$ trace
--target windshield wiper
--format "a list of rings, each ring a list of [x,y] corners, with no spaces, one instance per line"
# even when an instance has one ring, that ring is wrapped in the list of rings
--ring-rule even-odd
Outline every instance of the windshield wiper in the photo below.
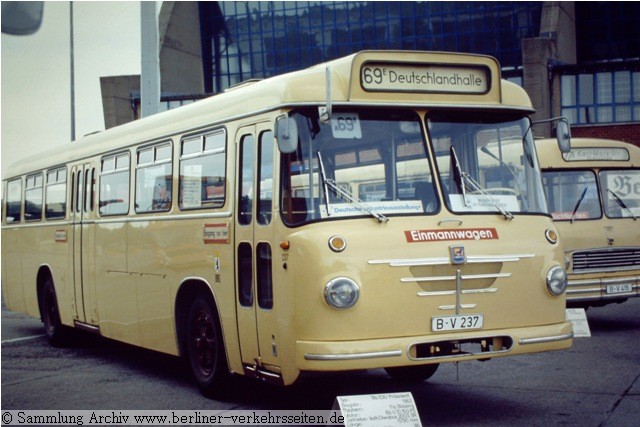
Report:
[[[583,200],[584,199],[588,189],[588,187],[585,187],[575,205],[571,216],[571,222],[572,224],[575,220],[575,215],[577,211]]]
[[[502,160],[488,149],[487,146],[483,146],[481,149],[482,152],[488,155],[494,159],[499,162],[500,165],[507,169],[507,170],[511,175],[513,177],[515,186],[516,186],[518,191],[521,195],[525,193],[522,189],[518,178],[514,171]],[[521,200],[524,210],[528,210],[528,205],[526,197],[522,197]],[[532,167],[533,167],[533,162],[530,162]]]
[[[462,170],[457,156],[455,150],[452,145],[450,148],[451,155],[454,161],[454,180],[458,186],[462,194],[464,205],[467,206],[465,185]]]
[[[325,203],[327,211],[327,215],[330,215],[328,187],[330,187],[334,192],[355,205],[359,208],[368,212],[381,223],[384,223],[388,221],[387,217],[377,212],[370,206],[350,193],[346,190],[338,185],[333,179],[326,178],[326,176],[320,151],[318,149],[317,153],[319,164],[321,177],[324,186],[324,190]]]
[[[468,206],[466,199],[465,184],[465,179],[473,191],[475,191],[488,198],[491,202],[492,206],[496,208],[507,220],[511,220],[515,217],[511,213],[501,207],[495,197],[489,193],[476,181],[466,172],[461,169],[460,163],[453,147],[450,148],[455,164],[454,173],[454,178],[460,187],[462,192],[464,205]]]
[[[317,153],[321,178],[321,179],[323,183],[325,204],[327,212],[327,215],[330,215],[329,198],[328,189],[328,185],[324,167],[320,151],[318,149]]]
[[[631,215],[634,220],[634,221],[638,219],[637,218],[633,212],[623,201],[616,193],[609,189],[608,190],[612,195],[617,204],[622,208],[627,210]]]

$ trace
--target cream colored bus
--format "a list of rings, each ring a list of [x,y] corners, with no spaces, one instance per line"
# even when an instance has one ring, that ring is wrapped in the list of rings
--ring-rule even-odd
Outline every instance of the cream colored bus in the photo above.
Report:
[[[385,368],[392,377],[417,381],[431,377],[439,364],[564,349],[572,345],[573,328],[565,319],[565,276],[562,250],[546,206],[528,114],[534,111],[524,90],[501,79],[499,64],[491,57],[447,53],[366,51],[301,71],[242,85],[205,100],[86,137],[65,147],[19,163],[5,172],[2,220],[2,289],[9,309],[42,317],[50,342],[60,344],[72,327],[188,359],[199,388],[208,395],[224,394],[231,373],[289,385],[303,372]],[[357,180],[362,191],[357,194],[339,183]]]
[[[640,147],[619,141],[587,138],[573,138],[571,152],[562,154],[553,140],[536,140],[543,177],[543,182],[550,210],[562,237],[568,271],[567,303],[569,307],[602,306],[614,302],[619,303],[640,295]]]

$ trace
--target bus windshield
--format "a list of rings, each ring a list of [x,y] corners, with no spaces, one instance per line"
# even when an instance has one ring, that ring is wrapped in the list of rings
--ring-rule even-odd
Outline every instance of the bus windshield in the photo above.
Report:
[[[595,173],[590,170],[563,170],[559,171],[547,171],[543,172],[543,182],[553,219],[570,221],[596,219],[602,216]]]
[[[429,136],[434,148],[440,181],[447,207],[454,213],[498,213],[511,220],[514,213],[547,213],[547,207],[542,189],[540,176],[528,119],[511,114],[455,112],[438,112],[427,115]]]
[[[607,217],[612,218],[640,218],[640,169],[625,169],[613,170],[601,170],[599,174],[599,179]]]
[[[420,118],[415,112],[404,110],[380,110],[334,111],[328,124],[319,119],[318,109],[309,108],[294,111],[290,117],[295,118],[299,131],[299,142],[296,152],[281,155],[281,212],[284,222],[290,225],[296,225],[311,221],[358,216],[369,216],[385,222],[388,216],[412,214],[431,214],[439,209],[432,173],[426,153],[426,146]]]

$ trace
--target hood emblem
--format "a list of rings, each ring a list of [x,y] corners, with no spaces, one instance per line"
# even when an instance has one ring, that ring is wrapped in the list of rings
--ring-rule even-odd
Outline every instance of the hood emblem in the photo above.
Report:
[[[450,246],[450,256],[452,264],[457,265],[466,263],[467,260],[464,246],[460,245],[452,245],[454,246]]]

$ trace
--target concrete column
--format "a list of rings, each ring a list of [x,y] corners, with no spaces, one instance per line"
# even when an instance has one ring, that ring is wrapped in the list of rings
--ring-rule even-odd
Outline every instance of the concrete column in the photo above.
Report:
[[[139,113],[134,110],[131,104],[131,92],[140,90],[140,75],[131,75],[129,76],[101,77],[100,79],[103,107],[103,112],[105,120],[105,130],[135,120],[139,118]]]
[[[544,2],[541,20],[540,37],[523,39],[522,43],[523,61],[523,81],[524,87],[531,99],[536,112],[533,118],[539,120],[561,115],[559,78],[550,74],[550,66],[559,63],[576,64],[575,2]],[[536,136],[551,136],[551,130],[554,124],[542,124],[535,127]]]

